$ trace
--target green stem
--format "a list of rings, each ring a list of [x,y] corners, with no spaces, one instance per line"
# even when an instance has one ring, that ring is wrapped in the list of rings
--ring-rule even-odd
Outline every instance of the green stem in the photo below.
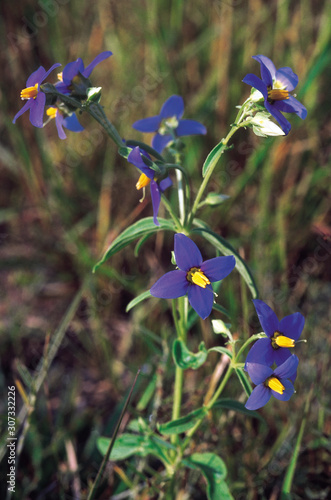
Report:
[[[176,169],[176,173],[177,179],[178,182],[178,177],[177,172],[179,171],[181,175],[181,179],[183,179],[184,177],[185,183],[185,205],[184,212],[185,216],[182,220],[183,226],[185,226],[186,218],[188,212],[189,206],[190,195],[189,182],[186,170],[180,165],[178,164],[168,164],[167,162],[166,167],[168,169]]]
[[[97,103],[91,103],[83,108],[103,127],[112,140],[116,143],[118,147],[123,147],[124,143],[123,143],[122,139],[117,130],[108,119],[103,110],[102,106]]]
[[[218,388],[215,392],[213,396],[208,403],[204,406],[207,411],[211,410],[214,404],[218,399],[223,391],[225,386],[229,379],[233,371],[237,365],[237,360],[249,344],[260,338],[266,337],[266,335],[261,333],[254,335],[247,340],[240,349],[236,355],[235,352],[235,345],[233,345],[233,351],[234,355],[230,365],[227,371]],[[204,416],[196,422],[195,426],[191,428],[188,432],[185,440],[181,448],[183,452],[184,451],[193,435],[201,424],[205,417]]]
[[[293,479],[297,463],[299,453],[304,431],[307,421],[311,399],[313,394],[313,387],[308,394],[305,405],[303,418],[300,427],[295,446],[293,451],[292,458],[286,472],[283,485],[282,490],[281,500],[287,500],[289,497],[291,491]]]
[[[182,225],[178,218],[173,211],[173,210],[167,198],[162,194],[161,197],[163,203],[167,210],[169,214],[173,220],[177,230],[180,232],[182,231]]]
[[[216,392],[207,405],[203,407],[208,411],[212,409],[212,407],[219,397],[223,390],[233,371],[234,367],[230,365]],[[186,448],[190,442],[192,437],[200,426],[204,419],[205,415],[198,420],[194,426],[187,433],[187,435],[181,447],[183,453]]]
[[[122,410],[118,421],[111,440],[110,441],[106,454],[105,454],[100,467],[98,473],[92,486],[89,493],[87,500],[92,500],[94,497],[98,486],[102,477],[104,470],[109,459],[110,454],[115,442],[120,426],[129,403],[132,395],[133,390],[135,386],[138,376],[140,372],[140,367],[137,372],[129,393]]]
[[[207,185],[220,158],[224,152],[227,148],[227,145],[230,139],[235,133],[235,132],[244,125],[241,122],[246,114],[246,105],[248,101],[247,99],[241,107],[237,115],[234,123],[231,129],[225,138],[221,142],[223,146],[218,151],[212,159],[207,172],[201,184],[197,194],[190,214],[188,218],[188,227],[190,227],[194,218],[196,212],[199,206],[200,201]]]
[[[186,340],[186,310],[185,297],[181,297],[177,299],[179,315],[179,320],[178,317],[176,307],[176,302],[175,298],[172,302],[172,311],[174,319],[176,329],[177,333],[177,338],[185,342]],[[176,365],[175,378],[174,392],[173,403],[172,420],[176,420],[180,418],[182,398],[183,385],[184,373],[183,369]],[[178,435],[172,435],[171,440],[172,444],[177,445],[179,441]]]
[[[190,214],[188,218],[188,226],[190,227],[191,225],[206,187],[220,158],[224,152],[227,146],[229,140],[240,127],[236,125],[234,125],[228,134],[225,139],[222,140],[223,146],[218,152],[213,159],[207,172],[201,184],[197,194]]]
[[[238,361],[237,360],[240,356],[242,352],[246,349],[248,345],[257,340],[261,338],[265,338],[267,337],[266,334],[262,333],[258,333],[258,334],[253,335],[247,339],[245,343],[242,345],[237,354],[235,357],[234,362]]]

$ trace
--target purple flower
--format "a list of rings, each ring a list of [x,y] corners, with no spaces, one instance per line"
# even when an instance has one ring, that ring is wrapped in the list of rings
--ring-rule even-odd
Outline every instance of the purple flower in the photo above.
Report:
[[[247,370],[253,382],[256,386],[252,392],[245,405],[246,408],[250,410],[255,410],[260,408],[266,404],[272,395],[282,401],[288,401],[294,392],[294,388],[292,383],[289,379],[293,377],[297,369],[299,360],[297,356],[291,355],[285,362],[274,370],[265,365],[257,363],[248,363]]]
[[[184,103],[182,97],[174,95],[166,100],[162,107],[159,115],[139,120],[133,124],[133,128],[139,131],[148,133],[153,132],[157,132],[152,141],[152,147],[157,151],[161,153],[164,148],[172,141],[174,140],[174,136],[178,137],[192,135],[206,134],[206,128],[200,123],[198,121],[181,119],[184,112]]]
[[[154,284],[150,290],[152,296],[167,299],[173,299],[183,296],[187,294],[190,304],[201,318],[205,319],[210,315],[214,300],[214,295],[211,282],[219,281],[228,276],[235,266],[236,262],[234,256],[217,257],[209,260],[203,261],[200,251],[194,242],[189,238],[183,234],[175,234],[174,249],[176,263],[179,269],[167,273],[163,276]]]
[[[142,157],[142,154],[148,158],[150,157],[145,151],[141,151],[139,147],[135,147],[130,153],[128,157],[128,161],[134,165],[142,172],[136,185],[137,190],[144,188],[150,184],[151,193],[153,209],[154,224],[159,226],[159,221],[158,223],[157,217],[161,199],[161,195],[166,189],[172,185],[172,182],[169,176],[164,179],[160,181],[156,181],[156,172],[151,168],[146,165]]]
[[[301,313],[295,313],[285,317],[280,322],[275,313],[267,304],[260,300],[256,299],[253,302],[263,330],[268,338],[259,339],[250,350],[246,359],[245,368],[247,371],[247,365],[251,363],[259,363],[271,366],[274,362],[279,366],[291,356],[289,349],[295,346],[295,342],[299,339],[304,326],[305,320]]]
[[[73,89],[73,82],[78,88],[81,84],[80,74],[86,79],[89,77],[96,65],[113,54],[109,51],[105,51],[101,53],[85,68],[83,62],[81,58],[79,58],[75,61],[68,63],[64,68],[62,73],[58,74],[60,81],[55,85],[58,91],[64,94],[70,94]],[[85,95],[86,89],[83,84],[82,91]]]
[[[307,110],[296,98],[289,94],[298,84],[298,76],[288,67],[284,67],[277,70],[273,63],[268,57],[262,55],[253,56],[253,58],[259,62],[261,66],[261,79],[255,75],[250,73],[245,76],[243,81],[258,90],[263,95],[265,108],[279,123],[285,134],[288,134],[291,128],[289,121],[282,115],[282,112],[291,113],[296,113],[300,118],[305,119],[307,115]]]
[[[74,113],[65,117],[60,110],[54,106],[50,106],[46,111],[46,113],[52,120],[54,117],[58,133],[60,139],[66,139],[66,135],[63,129],[63,127],[67,128],[68,130],[76,132],[80,132],[84,130],[84,128],[79,122],[75,114]]]
[[[22,90],[20,95],[22,100],[27,99],[27,102],[15,116],[12,123],[15,123],[18,117],[28,110],[30,110],[30,114],[29,118],[32,125],[39,128],[43,128],[43,117],[46,100],[46,95],[42,92],[40,92],[39,86],[51,72],[55,68],[61,65],[60,63],[55,63],[47,72],[41,65],[36,71],[31,74],[26,82],[26,87]]]

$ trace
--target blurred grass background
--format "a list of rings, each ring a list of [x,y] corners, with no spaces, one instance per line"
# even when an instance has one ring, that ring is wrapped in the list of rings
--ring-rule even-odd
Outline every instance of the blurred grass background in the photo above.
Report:
[[[278,67],[290,65],[299,76],[297,96],[309,110],[305,122],[291,115],[292,130],[287,138],[262,139],[243,129],[234,138],[234,149],[226,152],[209,187],[232,197],[218,209],[200,214],[246,258],[254,274],[262,298],[282,317],[298,310],[307,317],[303,337],[309,341],[296,347],[300,360],[296,394],[287,405],[274,401],[263,409],[264,423],[238,415],[217,412],[201,429],[191,450],[218,452],[229,466],[229,482],[235,499],[278,499],[284,474],[291,457],[308,393],[312,390],[310,410],[293,485],[293,499],[324,499],[331,495],[330,388],[330,257],[331,253],[330,188],[330,148],[331,4],[326,1],[302,0],[157,1],[104,1],[52,0],[1,2],[1,30],[0,203],[0,268],[1,278],[0,327],[2,446],[7,436],[7,387],[18,380],[27,394],[34,391],[33,378],[42,370],[39,365],[70,304],[85,279],[88,284],[75,314],[61,325],[66,333],[22,430],[25,442],[19,458],[15,498],[38,499],[84,498],[102,460],[94,445],[99,435],[110,435],[138,367],[144,366],[125,425],[132,416],[148,417],[155,410],[160,421],[170,420],[172,367],[165,340],[174,334],[165,304],[154,299],[125,315],[126,304],[137,294],[147,289],[163,271],[169,270],[172,238],[161,234],[149,239],[136,259],[130,246],[91,276],[91,268],[111,240],[128,224],[152,213],[149,199],[139,205],[140,194],[135,189],[137,171],[117,155],[115,146],[88,116],[79,117],[86,130],[80,134],[68,133],[65,142],[58,138],[54,122],[41,130],[32,127],[26,113],[13,126],[12,120],[22,104],[18,96],[28,76],[42,64],[47,70],[55,61],[65,64],[81,56],[87,65],[100,51],[111,50],[114,55],[94,69],[92,82],[103,87],[102,102],[106,113],[124,138],[144,139],[130,127],[135,120],[158,113],[162,103],[174,93],[184,96],[186,116],[206,124],[208,136],[187,138],[185,161],[195,192],[200,183],[202,162],[212,147],[225,135],[239,105],[251,91],[241,80],[249,71],[259,75],[259,64],[250,57],[261,53],[271,58]],[[218,302],[228,308],[234,332],[243,336],[260,331],[248,291],[236,273],[224,282]],[[211,358],[201,370],[186,373],[184,412],[200,405],[217,358]],[[99,498],[117,498],[128,487],[124,473],[132,477],[133,462],[110,467]],[[179,479],[189,498],[204,499],[203,479],[192,473]],[[161,406],[153,409],[148,399],[140,400],[150,380],[156,380]],[[208,347],[222,343],[205,321],[201,332]],[[239,384],[234,380],[225,395],[246,401]],[[193,328],[189,339],[193,351],[202,336]],[[214,254],[206,244],[201,251],[206,258]],[[144,490],[134,498],[156,498]],[[17,414],[24,403],[17,390]],[[3,455],[1,467],[6,475],[7,462]],[[145,471],[133,480],[144,483]],[[1,498],[5,498],[5,481],[1,482]]]

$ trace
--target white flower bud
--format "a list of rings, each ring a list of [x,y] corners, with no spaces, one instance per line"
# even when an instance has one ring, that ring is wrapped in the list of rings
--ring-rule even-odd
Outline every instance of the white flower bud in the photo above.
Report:
[[[285,135],[284,131],[280,127],[270,120],[270,114],[268,113],[259,112],[251,119],[250,124],[253,128],[253,131],[256,135],[264,137],[273,136],[278,136]]]

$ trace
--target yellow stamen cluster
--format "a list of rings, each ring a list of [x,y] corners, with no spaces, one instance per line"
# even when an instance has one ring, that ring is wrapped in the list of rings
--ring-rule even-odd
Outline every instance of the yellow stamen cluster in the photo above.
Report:
[[[54,119],[56,116],[58,110],[55,107],[51,107],[46,110],[47,117],[48,116],[52,119]]]
[[[275,340],[276,345],[280,347],[291,348],[295,346],[295,342],[294,340],[282,335],[280,335],[276,337]]]
[[[295,341],[292,339],[283,335],[281,332],[275,331],[273,336],[271,338],[272,348],[277,349],[281,347],[286,348],[293,348],[295,345]]]
[[[25,99],[27,99],[36,98],[38,93],[38,83],[37,83],[33,86],[22,89],[20,96],[22,100]]]
[[[139,178],[137,183],[136,184],[136,189],[139,190],[144,187],[148,186],[150,184],[151,180],[151,179],[147,177],[144,173],[142,173]]]
[[[57,73],[57,77],[59,81],[63,82],[63,73],[61,72],[59,73]]]
[[[187,280],[194,284],[199,286],[202,288],[206,288],[207,285],[210,284],[210,281],[199,268],[192,268],[187,274],[186,279],[187,277]]]
[[[289,93],[288,91],[284,89],[279,89],[276,88],[268,90],[268,99],[272,101],[276,101],[285,100],[289,98]]]
[[[267,382],[267,386],[274,391],[282,395],[285,389],[285,388],[278,378],[274,377],[271,377]]]

